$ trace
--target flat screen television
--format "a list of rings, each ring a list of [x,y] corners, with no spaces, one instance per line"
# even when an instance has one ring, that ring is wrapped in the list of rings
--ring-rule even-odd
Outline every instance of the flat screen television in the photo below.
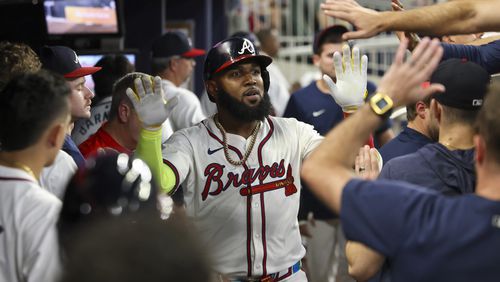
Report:
[[[123,28],[121,22],[121,9],[120,0],[44,0],[44,10],[48,36],[80,36],[84,35],[101,36],[121,36],[123,32]]]
[[[79,61],[81,65],[87,67],[91,67],[95,65],[103,56],[107,55],[111,55],[115,54],[116,55],[120,54],[126,56],[129,61],[135,66],[137,53],[136,51],[117,51],[101,52],[86,51],[82,52],[78,52]],[[94,83],[90,75],[85,77],[86,80],[85,85],[94,92]]]

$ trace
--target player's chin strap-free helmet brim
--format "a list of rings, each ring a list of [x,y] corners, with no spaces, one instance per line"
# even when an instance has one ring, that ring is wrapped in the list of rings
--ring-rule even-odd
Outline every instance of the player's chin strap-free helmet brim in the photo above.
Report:
[[[260,55],[251,41],[245,38],[233,37],[217,43],[209,52],[206,58],[204,66],[204,77],[205,81],[212,79],[217,74],[222,72],[229,67],[237,63],[245,61],[256,61],[261,67],[261,74],[264,84],[265,93],[269,88],[269,74],[265,67],[272,63],[272,58],[264,55]]]

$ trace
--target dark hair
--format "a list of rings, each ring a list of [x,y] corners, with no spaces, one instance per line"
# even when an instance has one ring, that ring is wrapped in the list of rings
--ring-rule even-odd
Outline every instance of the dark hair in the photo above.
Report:
[[[37,141],[52,122],[69,112],[69,104],[67,99],[71,92],[70,87],[66,81],[62,76],[42,70],[36,73],[31,73],[23,74],[13,77],[7,84],[0,94],[0,137],[1,149],[7,151],[12,151],[24,149],[36,143]]]
[[[323,45],[328,43],[335,44],[339,44],[344,42],[345,40],[341,39],[343,34],[349,30],[345,27],[340,25],[334,25],[323,30],[315,36],[313,44],[313,53],[317,55],[321,54],[323,50]]]
[[[11,77],[22,73],[35,72],[39,71],[42,65],[38,57],[34,51],[27,45],[22,43],[13,43],[6,41],[2,41],[4,42],[0,42],[0,57],[1,61],[0,66],[0,90],[4,87]]]
[[[165,221],[146,215],[124,217],[111,217],[89,226],[80,233],[75,235],[74,247],[70,253],[69,251],[61,282],[85,282],[89,281],[100,282],[123,282],[142,281],[157,282],[172,281],[195,282],[211,282],[211,272],[206,253],[194,231],[193,227],[180,219],[170,219]]]
[[[500,107],[500,82],[493,82],[490,86],[482,107],[477,117],[475,125],[477,132],[482,136],[485,141],[488,155],[498,164],[500,164],[500,148],[499,144],[500,136],[500,119],[498,116],[498,110]]]
[[[127,74],[115,82],[113,86],[112,95],[112,101],[110,110],[109,115],[109,121],[113,120],[117,117],[118,113],[118,108],[121,103],[125,102],[132,106],[132,104],[126,93],[126,89],[129,88],[135,89],[134,82],[135,78],[140,78],[144,76],[150,77],[149,75],[144,73],[138,72],[133,72],[128,74]]]
[[[479,111],[480,110],[465,110],[447,106],[441,104],[444,114],[445,118],[445,122],[449,124],[452,123],[454,124],[457,123],[465,125],[468,125],[473,127],[477,118]]]
[[[118,55],[107,55],[101,58],[94,66],[103,68],[101,70],[92,74],[92,78],[95,84],[94,93],[95,91],[95,102],[97,102],[104,98],[112,95],[112,91],[113,85],[117,80],[125,75],[134,71],[134,67],[130,61],[128,60],[126,56],[120,54]]]

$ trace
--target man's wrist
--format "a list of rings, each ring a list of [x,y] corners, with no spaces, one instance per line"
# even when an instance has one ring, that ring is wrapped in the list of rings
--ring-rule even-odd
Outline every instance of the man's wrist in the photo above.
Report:
[[[378,23],[376,26],[377,34],[391,29],[392,27],[392,20],[394,16],[398,16],[395,13],[397,12],[390,11],[381,11],[383,12],[378,12],[377,17],[378,15]],[[398,12],[397,13],[401,13],[402,12]]]
[[[382,92],[376,92],[375,94],[370,97],[369,96],[368,103],[373,112],[383,119],[387,119],[390,115],[392,112],[392,108],[393,110],[394,103],[390,96]]]

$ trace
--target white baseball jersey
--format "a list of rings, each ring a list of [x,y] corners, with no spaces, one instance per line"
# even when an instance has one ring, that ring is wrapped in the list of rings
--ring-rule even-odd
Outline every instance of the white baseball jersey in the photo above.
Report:
[[[0,281],[14,282],[19,281],[56,281],[60,271],[60,262],[56,226],[61,206],[61,202],[55,196],[41,188],[33,177],[28,174],[23,170],[0,166],[0,197],[1,201],[0,212]]]
[[[55,161],[51,166],[45,167],[42,171],[40,178],[40,185],[60,199],[62,200],[66,189],[67,185],[77,169],[77,166],[72,157],[64,151],[60,150],[56,157]]]
[[[162,82],[165,98],[168,100],[176,96],[178,97],[178,104],[173,110],[168,120],[170,121],[171,127],[174,132],[178,130],[190,127],[200,122],[205,119],[201,106],[200,101],[196,95],[192,92],[187,89],[179,87],[176,87],[173,83],[168,80],[163,79]]]
[[[244,166],[233,166],[227,161],[224,153],[221,133],[211,117],[196,126],[175,132],[167,143],[162,155],[177,175],[177,185],[182,184],[187,213],[193,219],[204,242],[212,250],[216,271],[231,276],[257,276],[270,274],[284,270],[293,265],[303,257],[305,253],[299,232],[297,218],[300,195],[300,170],[302,161],[323,139],[311,126],[293,119],[269,117],[262,124],[252,151]],[[252,138],[245,139],[239,135],[227,134],[230,156],[234,160],[240,160]]]

